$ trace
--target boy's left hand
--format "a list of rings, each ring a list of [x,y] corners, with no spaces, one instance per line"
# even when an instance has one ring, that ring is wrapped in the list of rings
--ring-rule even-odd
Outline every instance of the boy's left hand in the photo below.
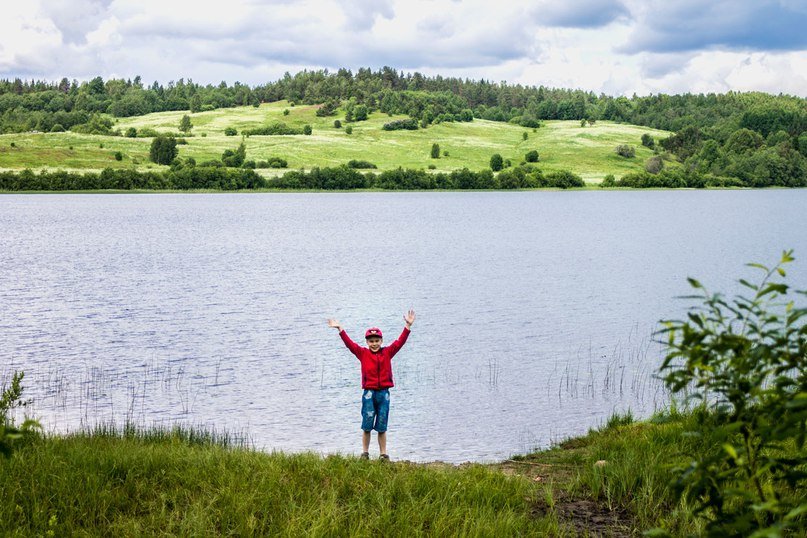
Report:
[[[407,314],[404,315],[404,318],[407,328],[411,328],[411,327],[415,320],[415,314],[414,310],[410,309]]]

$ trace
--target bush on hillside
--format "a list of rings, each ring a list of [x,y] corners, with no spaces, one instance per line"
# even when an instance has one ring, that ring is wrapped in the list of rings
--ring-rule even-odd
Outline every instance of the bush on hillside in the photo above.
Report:
[[[377,167],[376,165],[370,162],[363,160],[350,160],[347,164],[348,167],[354,169],[376,169]]]
[[[158,164],[169,165],[176,157],[178,153],[176,138],[169,136],[165,136],[161,135],[154,138],[151,143],[149,156],[151,161]]]
[[[410,118],[406,119],[397,120],[390,122],[384,124],[382,129],[387,131],[402,130],[418,130],[418,121],[414,119]]]

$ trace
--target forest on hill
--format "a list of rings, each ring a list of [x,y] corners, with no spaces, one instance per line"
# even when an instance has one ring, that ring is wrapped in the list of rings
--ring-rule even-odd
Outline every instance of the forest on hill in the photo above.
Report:
[[[63,78],[60,82],[12,80],[0,80],[0,133],[73,131],[87,134],[116,135],[111,117],[132,117],[154,112],[188,110],[192,113],[283,100],[293,103],[320,105],[318,115],[341,115],[346,122],[361,121],[373,113],[408,115],[413,121],[407,128],[425,128],[435,123],[484,119],[535,128],[544,120],[614,121],[672,131],[676,134],[657,141],[649,137],[641,142],[683,163],[684,173],[736,179],[743,186],[807,186],[807,100],[794,96],[751,93],[660,95],[616,97],[578,90],[551,88],[398,72],[389,66],[376,71],[363,68],[354,73],[348,69],[304,71],[253,87],[236,82],[205,86],[183,79],[163,85],[157,82],[146,86],[140,78],[79,81]],[[650,170],[640,178],[629,179],[625,186],[653,186],[661,170]]]

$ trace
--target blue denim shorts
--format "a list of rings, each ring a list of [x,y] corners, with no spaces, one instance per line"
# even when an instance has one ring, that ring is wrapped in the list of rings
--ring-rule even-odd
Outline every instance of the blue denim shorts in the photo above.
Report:
[[[389,389],[374,390],[364,389],[362,399],[362,422],[361,429],[367,433],[374,429],[379,433],[387,432],[387,423],[388,419],[390,398]]]

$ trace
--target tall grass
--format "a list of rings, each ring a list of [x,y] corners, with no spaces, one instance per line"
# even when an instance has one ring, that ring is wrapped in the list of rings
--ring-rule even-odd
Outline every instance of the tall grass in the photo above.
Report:
[[[582,533],[622,535],[659,527],[673,536],[699,535],[704,528],[685,501],[677,501],[671,485],[673,467],[687,464],[693,455],[720,448],[701,425],[706,412],[702,407],[682,412],[674,406],[648,421],[636,422],[629,413],[612,415],[602,427],[546,450],[494,465],[385,463],[335,455],[267,453],[256,451],[240,436],[190,428],[156,428],[100,426],[66,436],[39,436],[19,447],[9,459],[0,460],[0,535],[17,536],[53,535],[168,535],[395,536],[447,535],[488,536],[574,536]],[[619,514],[616,520],[604,525],[602,515]]]
[[[0,534],[11,536],[58,535],[107,535],[112,536],[161,535],[215,536],[226,535],[334,536],[406,536],[433,535],[504,536],[556,534],[561,532],[553,517],[535,518],[530,513],[539,492],[535,485],[523,477],[510,477],[480,465],[432,467],[400,463],[388,464],[339,456],[320,457],[314,454],[267,454],[245,449],[226,448],[220,439],[203,432],[160,432],[104,430],[64,437],[44,437],[18,450],[11,459],[0,461]]]

